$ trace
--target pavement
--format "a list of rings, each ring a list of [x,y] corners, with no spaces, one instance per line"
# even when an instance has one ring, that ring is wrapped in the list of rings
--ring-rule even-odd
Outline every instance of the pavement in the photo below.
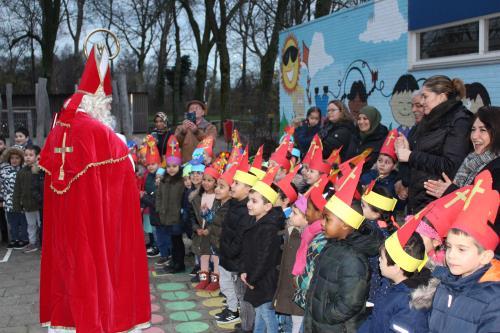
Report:
[[[194,284],[190,282],[189,269],[184,273],[158,277],[154,270],[154,258],[149,260],[152,315],[150,328],[143,330],[143,333],[164,333],[229,332],[234,328],[234,324],[218,326],[213,318],[214,314],[222,310],[223,297],[219,297],[219,292],[198,291],[194,289]],[[44,333],[48,330],[39,326],[39,287],[40,251],[26,254],[18,250],[7,250],[3,244],[0,248],[0,333]],[[187,263],[193,258],[186,258]]]

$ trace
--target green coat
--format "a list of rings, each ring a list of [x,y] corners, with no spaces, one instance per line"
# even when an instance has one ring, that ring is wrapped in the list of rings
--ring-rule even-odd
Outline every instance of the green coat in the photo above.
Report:
[[[168,226],[181,223],[181,209],[184,187],[183,179],[181,178],[171,182],[161,180],[156,193],[156,210],[160,217],[160,221],[161,225]]]

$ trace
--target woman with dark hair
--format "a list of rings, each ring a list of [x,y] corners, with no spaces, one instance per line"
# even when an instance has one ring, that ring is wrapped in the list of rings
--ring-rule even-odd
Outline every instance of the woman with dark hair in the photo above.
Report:
[[[167,143],[168,139],[173,133],[168,126],[168,119],[166,114],[162,112],[156,112],[154,119],[154,124],[155,126],[151,133],[151,135],[155,138],[157,143],[157,147],[163,160],[165,154],[167,149]]]
[[[370,170],[376,161],[383,143],[388,134],[388,128],[381,123],[382,116],[375,107],[367,105],[360,110],[357,120],[357,126],[354,138],[354,148],[349,153],[347,157],[348,158],[352,157],[361,153],[368,148],[372,148],[372,151],[365,161],[362,172],[365,173]]]
[[[456,78],[452,79],[439,75],[431,77],[425,81],[422,91],[422,103],[424,107],[424,118],[417,126],[410,142],[401,134],[396,141],[396,152],[399,162],[408,162],[410,176],[408,194],[408,214],[414,214],[435,198],[427,193],[423,183],[431,179],[438,180],[443,172],[454,177],[461,163],[469,151],[469,137],[472,113],[463,106],[461,100],[465,93],[465,88],[462,80]]]
[[[295,130],[294,137],[296,141],[302,157],[306,154],[310,144],[315,134],[319,132],[320,128],[321,118],[321,110],[315,106],[310,108],[307,112],[307,117],[304,123]]]
[[[349,152],[352,148],[353,136],[355,129],[352,117],[344,104],[338,100],[334,100],[329,102],[327,110],[327,120],[321,130],[319,135],[322,141],[323,147],[323,159],[327,159],[330,155],[333,149],[343,147],[340,153],[341,161],[345,160]]]

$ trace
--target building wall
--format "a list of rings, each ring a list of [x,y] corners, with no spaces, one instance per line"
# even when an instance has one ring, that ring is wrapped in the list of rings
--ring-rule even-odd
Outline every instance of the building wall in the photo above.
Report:
[[[325,115],[328,100],[341,99],[353,110],[359,110],[365,103],[377,107],[382,114],[384,124],[403,129],[413,125],[414,121],[411,111],[411,93],[422,86],[424,79],[438,73],[463,79],[465,83],[480,82],[468,90],[475,98],[478,91],[486,90],[492,105],[500,105],[500,80],[497,73],[500,73],[500,64],[460,67],[432,70],[408,72],[408,0],[383,0],[373,2],[319,19],[306,24],[290,28],[280,34],[280,116],[282,124],[290,122],[295,118],[304,118],[308,108],[318,105]]]

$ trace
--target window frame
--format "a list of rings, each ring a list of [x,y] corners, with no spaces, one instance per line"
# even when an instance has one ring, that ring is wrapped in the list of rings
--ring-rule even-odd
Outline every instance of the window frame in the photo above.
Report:
[[[500,17],[500,13],[495,13],[489,15],[462,20],[408,32],[408,70],[412,71],[453,67],[460,66],[500,63],[500,50],[494,51],[488,51],[488,47],[489,19]],[[429,59],[419,59],[420,55],[420,33],[426,32],[439,29],[446,28],[473,22],[479,22],[479,49],[478,53],[431,58]]]

